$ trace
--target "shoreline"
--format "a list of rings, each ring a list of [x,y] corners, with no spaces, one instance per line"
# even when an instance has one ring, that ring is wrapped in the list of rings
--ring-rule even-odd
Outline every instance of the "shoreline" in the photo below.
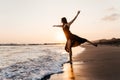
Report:
[[[63,71],[64,71],[63,73],[53,74],[51,76],[49,80],[120,80],[119,73],[120,75],[120,68],[119,70],[120,64],[119,65],[120,55],[120,47],[115,46],[111,46],[101,45],[97,47],[96,48],[91,46],[85,46],[86,50],[81,53],[83,54],[78,54],[77,56],[73,57],[73,65],[68,64],[70,63],[65,63],[63,66]],[[114,66],[111,66],[112,65]]]
[[[75,57],[76,55],[81,54],[82,52],[85,51],[86,48],[85,47],[81,47],[81,46],[75,47],[73,48],[73,50],[75,52],[75,54],[73,54],[73,57]],[[54,75],[56,76],[56,75],[60,75],[61,76],[65,72],[65,70],[62,71],[62,72],[54,73],[44,76],[41,80],[48,80],[48,79],[51,80],[51,77],[53,77]],[[69,63],[69,61],[62,64],[62,67],[64,69],[64,68],[68,67],[68,68],[73,68],[73,66]],[[71,69],[72,71],[73,69]],[[70,56],[68,55],[68,56]],[[54,79],[54,80],[56,80]],[[80,50],[79,49],[80,49]],[[79,51],[78,51],[79,50]],[[68,54],[68,53],[67,53]]]

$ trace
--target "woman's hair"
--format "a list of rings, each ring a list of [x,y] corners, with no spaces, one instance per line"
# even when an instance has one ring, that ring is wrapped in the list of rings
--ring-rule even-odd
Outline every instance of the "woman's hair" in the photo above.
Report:
[[[63,17],[61,20],[62,23],[67,23],[67,21],[66,17]]]

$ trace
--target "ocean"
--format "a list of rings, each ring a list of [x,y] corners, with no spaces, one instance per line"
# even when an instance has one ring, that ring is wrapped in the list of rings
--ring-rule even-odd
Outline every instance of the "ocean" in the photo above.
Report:
[[[0,46],[0,80],[40,80],[46,76],[47,75],[63,72],[63,69],[62,65],[68,61],[69,60],[68,55],[69,55],[64,49],[64,45],[24,45],[22,46]]]

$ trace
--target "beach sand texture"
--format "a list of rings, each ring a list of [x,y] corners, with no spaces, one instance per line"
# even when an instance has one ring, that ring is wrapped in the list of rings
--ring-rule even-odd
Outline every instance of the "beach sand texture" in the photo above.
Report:
[[[62,74],[58,74],[52,75],[50,80],[120,80],[120,47],[112,46],[100,46],[96,47],[90,46],[85,46],[86,50],[84,51],[80,54],[79,54],[75,57],[73,57],[73,65],[68,64],[70,63],[64,64],[63,69],[64,72]]]

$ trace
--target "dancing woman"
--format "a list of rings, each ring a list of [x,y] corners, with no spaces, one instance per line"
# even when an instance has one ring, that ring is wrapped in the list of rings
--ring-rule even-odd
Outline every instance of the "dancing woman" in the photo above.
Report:
[[[69,51],[70,61],[71,65],[72,63],[72,47],[74,47],[78,46],[83,43],[87,42],[91,44],[92,44],[92,45],[97,47],[97,44],[95,44],[84,38],[82,38],[76,35],[71,33],[70,28],[71,24],[75,21],[78,16],[80,12],[81,11],[78,11],[76,16],[69,22],[68,23],[66,17],[64,17],[61,19],[62,25],[53,25],[53,27],[62,27],[62,28],[67,40],[65,47],[65,49],[68,53]]]

